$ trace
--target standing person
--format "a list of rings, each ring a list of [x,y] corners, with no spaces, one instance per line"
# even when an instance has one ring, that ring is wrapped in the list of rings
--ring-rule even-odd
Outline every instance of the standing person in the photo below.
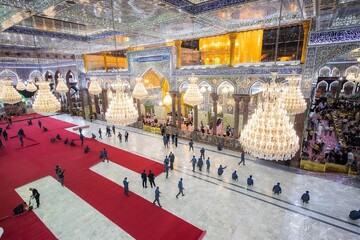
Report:
[[[89,151],[90,150],[88,144],[84,149],[84,153],[88,153]]]
[[[102,131],[100,127],[98,131],[99,135],[99,138],[102,139]]]
[[[60,180],[59,175],[59,173],[61,169],[58,165],[55,167],[56,179],[59,183]]]
[[[129,196],[129,182],[127,181],[127,177],[125,177],[123,181],[124,190],[124,194],[127,196]]]
[[[179,191],[177,195],[176,196],[177,199],[179,195],[182,194],[182,196],[186,196],[185,195],[183,192],[183,190],[186,190],[183,188],[183,184],[182,180],[183,180],[182,177],[178,183],[178,187]]]
[[[163,141],[165,149],[167,146],[168,148],[167,138],[165,134],[163,136]]]
[[[310,199],[309,191],[307,191],[302,195],[301,199],[303,203],[308,203]]]
[[[19,135],[19,139],[21,143],[21,145],[22,147],[24,143],[23,140],[23,135]]]
[[[58,175],[60,180],[61,185],[64,186],[64,171],[66,170],[64,170],[59,167]]]
[[[272,190],[274,194],[278,194],[277,195],[281,194],[282,190],[280,186],[280,183],[277,183],[273,188]]]
[[[148,178],[151,188],[153,188],[153,186],[156,187],[155,180],[155,176],[151,171],[150,169],[149,171]]]
[[[108,155],[106,150],[104,147],[103,152],[103,158],[104,156],[103,163],[106,159],[109,164],[109,162]]]
[[[129,133],[126,131],[125,132],[125,142],[128,142]]]
[[[78,129],[81,136],[82,132],[82,128],[80,126],[79,129]]]
[[[202,171],[203,161],[201,157],[198,159],[198,164],[197,164],[199,168],[200,173]]]
[[[232,179],[237,181],[238,180],[238,176],[236,170],[232,173]]]
[[[220,167],[218,169],[218,175],[219,177],[223,174],[224,170],[225,168],[226,170],[227,166],[223,167],[222,166],[221,164]]]
[[[5,141],[9,140],[8,139],[8,134],[6,129],[4,129],[3,133],[2,133]]]
[[[253,181],[252,176],[251,174],[247,180],[247,184],[248,186],[252,186],[254,182]]]
[[[209,174],[211,163],[210,165],[210,161],[209,156],[206,161],[206,172],[208,172]]]
[[[42,127],[42,123],[39,119],[38,121],[38,125],[41,129]]]
[[[84,136],[81,132],[80,134],[81,146],[83,146],[84,140]]]
[[[118,132],[118,137],[121,144],[122,141],[122,136],[121,132]]]
[[[191,164],[192,162],[192,171],[195,172],[195,168],[197,160],[196,159],[194,155],[190,162]]]
[[[40,204],[40,193],[34,188],[29,188],[29,191],[33,192],[32,193],[31,198],[33,199],[35,198],[37,204],[37,208],[39,208]]]
[[[194,152],[194,146],[193,148],[194,143],[192,139],[191,139],[189,143],[189,151],[193,150],[192,151]]]
[[[200,151],[201,154],[200,158],[206,159],[205,158],[205,149],[203,146]]]
[[[175,156],[171,151],[169,155],[170,165],[170,169],[173,170],[174,160],[175,160]]]
[[[239,166],[242,162],[244,166],[245,164],[245,154],[243,151],[241,154],[241,160],[238,164]]]
[[[176,133],[175,138],[175,147],[177,147],[178,141],[178,135]]]
[[[115,137],[115,129],[116,129],[114,124],[113,126],[112,124],[112,130]]]
[[[172,134],[171,135],[172,144],[176,143],[175,142],[175,136],[176,135]]]
[[[143,188],[147,188],[147,177],[145,169],[141,175],[142,180],[142,184]]]
[[[170,161],[166,160],[167,158],[167,156],[164,162],[164,171],[166,174],[166,178],[168,178],[169,170],[169,164],[168,166],[169,162]]]
[[[160,193],[159,187],[156,187],[155,194],[155,201],[154,199],[153,204],[155,204],[157,202],[160,208],[161,207],[162,207],[159,200],[161,192]]]

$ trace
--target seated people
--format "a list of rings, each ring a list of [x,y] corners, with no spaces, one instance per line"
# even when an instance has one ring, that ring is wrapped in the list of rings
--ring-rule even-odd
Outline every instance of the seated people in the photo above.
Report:
[[[69,141],[67,137],[64,141],[64,144],[68,144]]]
[[[248,186],[252,186],[254,182],[253,181],[252,176],[251,174],[247,180],[247,184]]]
[[[93,132],[92,135],[92,139],[96,139],[96,136]]]
[[[71,146],[75,146],[74,140],[75,139],[71,140],[70,145]]]
[[[218,151],[222,151],[222,147],[220,141],[217,146]]]
[[[302,195],[301,199],[303,202],[304,203],[308,203],[310,199],[309,191],[307,191]]]
[[[26,202],[24,202],[22,203],[13,209],[14,215],[17,215],[25,212],[28,211],[29,208]]]
[[[89,146],[87,145],[84,149],[84,153],[88,153],[89,151]]]
[[[238,180],[238,176],[236,172],[236,169],[232,174],[232,179],[234,180]]]
[[[61,138],[59,134],[57,134],[56,137],[56,139],[61,140]]]
[[[357,220],[360,219],[360,210],[358,211],[354,210],[350,212],[349,217],[349,218],[353,220]]]
[[[44,125],[43,130],[45,132],[49,131],[48,130]]]
[[[26,122],[28,122],[28,125],[32,125],[32,120],[30,119]]]
[[[277,183],[273,188],[273,192],[274,194],[278,194],[279,195],[282,191],[280,185],[280,183]]]
[[[51,142],[53,143],[57,140],[55,138],[51,138],[50,141]]]

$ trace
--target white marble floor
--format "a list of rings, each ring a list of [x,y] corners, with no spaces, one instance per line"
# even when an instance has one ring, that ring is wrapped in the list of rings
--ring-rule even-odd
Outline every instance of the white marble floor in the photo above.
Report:
[[[204,239],[360,239],[360,221],[354,222],[347,217],[351,210],[360,209],[360,189],[331,180],[309,174],[304,175],[299,172],[288,171],[282,167],[276,168],[267,166],[247,156],[246,165],[238,165],[239,153],[226,150],[218,152],[214,146],[195,143],[195,154],[198,158],[200,148],[205,147],[206,151],[205,156],[211,158],[211,170],[209,174],[202,172],[192,172],[190,160],[194,154],[188,150],[188,142],[180,138],[177,149],[172,145],[168,148],[164,148],[161,136],[142,131],[134,128],[125,127],[116,129],[124,134],[125,128],[130,133],[129,142],[119,142],[116,136],[109,137],[103,137],[102,142],[149,158],[162,163],[165,156],[172,150],[175,155],[175,170],[170,172],[168,180],[163,173],[155,180],[163,194],[161,201],[162,207],[207,232]],[[134,192],[149,201],[153,201],[153,192],[150,188],[142,189],[140,175],[113,163],[96,165],[90,169],[121,185],[121,181],[126,175],[130,183],[130,192]],[[91,137],[91,132],[96,134],[99,127],[104,130],[107,123],[99,121],[91,123],[80,118],[76,118],[65,115],[60,115],[53,117],[80,125],[91,125],[83,130],[85,137]],[[184,179],[185,196],[176,200],[177,183],[180,178]],[[300,195],[307,190],[311,192],[311,202],[305,206],[300,202]],[[279,196],[273,196],[271,189],[277,182],[281,182],[283,193]],[[246,186],[246,178],[252,173],[255,184],[249,190]],[[227,167],[221,179],[217,175],[217,169],[220,164]],[[240,181],[232,181],[231,174],[236,169],[238,173]],[[100,236],[105,229],[98,227],[96,235]],[[47,222],[56,221],[50,224],[59,224],[55,218],[44,222],[48,227]],[[65,223],[61,228],[68,228]]]

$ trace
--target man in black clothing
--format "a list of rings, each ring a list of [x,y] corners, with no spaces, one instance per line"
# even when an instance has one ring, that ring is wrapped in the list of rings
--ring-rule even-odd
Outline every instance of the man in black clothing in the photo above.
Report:
[[[31,198],[34,199],[34,198],[36,199],[37,207],[37,209],[40,205],[40,195],[38,191],[34,188],[29,188],[29,189],[32,193],[32,194]]]
[[[64,141],[64,144],[68,144],[69,141],[67,137]]]
[[[143,188],[147,188],[147,177],[145,169],[141,175],[142,180],[142,184]]]
[[[14,215],[17,215],[25,212],[28,211],[28,206],[26,202],[24,202],[22,203],[13,209]]]
[[[282,190],[280,186],[280,183],[277,183],[273,188],[273,193],[278,195],[281,194]]]
[[[28,125],[32,125],[32,120],[30,118],[28,121]]]
[[[125,132],[125,142],[128,142],[129,133],[126,131]]]
[[[310,199],[309,191],[307,191],[302,195],[301,199],[303,202],[304,203],[308,203]]]
[[[75,139],[71,140],[70,145],[71,146],[75,146],[75,144],[74,140]]]
[[[81,146],[83,146],[84,140],[84,135],[82,134],[80,134]]]
[[[87,145],[84,149],[84,153],[88,153],[89,151],[89,146]]]
[[[0,138],[0,148],[4,148],[4,146]]]
[[[112,129],[114,136],[115,134],[115,125],[112,125]]]
[[[153,188],[153,186],[156,187],[155,181],[153,180],[155,180],[155,176],[151,171],[150,169],[148,176],[148,177],[150,184],[151,188]]]
[[[61,138],[59,134],[57,134],[56,137],[56,139],[61,140]]]
[[[6,130],[6,128],[3,132],[3,136],[6,141],[8,140],[8,134]]]
[[[39,119],[38,121],[38,125],[41,129],[42,127],[42,123]]]

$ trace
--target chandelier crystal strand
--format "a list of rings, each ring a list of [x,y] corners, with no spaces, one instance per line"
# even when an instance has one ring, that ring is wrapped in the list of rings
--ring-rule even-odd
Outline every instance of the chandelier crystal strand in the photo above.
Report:
[[[69,89],[65,83],[65,82],[63,78],[59,78],[58,81],[58,83],[56,87],[56,91],[59,93],[66,93],[70,90]]]
[[[18,91],[23,91],[27,88],[26,87],[22,80],[20,78],[17,83],[16,88]]]
[[[166,92],[166,94],[163,100],[163,104],[167,106],[173,105],[172,104],[172,98],[169,93],[170,92]]]
[[[304,98],[299,86],[299,83],[301,78],[300,76],[296,76],[294,75],[293,77],[287,78],[289,86],[285,87],[285,89],[284,93],[282,97],[284,102],[285,108],[288,113],[288,114],[293,115],[297,114],[302,113],[305,111],[307,106]]]
[[[26,87],[26,91],[30,92],[34,92],[38,90],[34,83],[32,81],[28,81],[28,83]]]
[[[258,106],[255,111],[251,116],[247,124],[242,132],[239,140],[245,152],[250,154],[255,157],[267,160],[288,160],[292,158],[299,149],[299,139],[294,129],[294,125],[290,121],[281,98],[281,88],[273,81],[269,84],[263,84],[264,91],[262,93],[263,100]]]
[[[39,89],[35,97],[35,100],[33,104],[33,110],[38,113],[53,113],[58,111],[61,109],[61,105],[58,99],[51,93],[50,89],[49,82],[45,81],[41,81],[39,82],[38,83]]]
[[[190,84],[184,95],[183,100],[184,98],[184,103],[185,103],[191,106],[195,106],[198,105],[203,102],[203,97],[196,83],[197,83],[198,78],[194,77],[194,74],[189,78]]]
[[[113,84],[113,88],[116,92],[113,98],[110,103],[107,111],[105,115],[107,121],[116,125],[125,126],[133,123],[137,121],[138,117],[138,112],[133,103],[132,97],[129,97],[125,90],[126,86],[120,80],[116,80]]]
[[[100,85],[97,80],[92,79],[91,81],[90,79],[90,83],[89,88],[88,90],[90,94],[92,94],[96,95],[101,93],[102,91],[102,89]]]
[[[12,83],[13,83],[11,79],[7,78],[4,80],[3,81],[2,93],[1,100],[5,103],[10,104],[14,104],[22,101],[22,97],[16,90],[13,86]]]
[[[136,84],[132,93],[133,98],[140,99],[140,100],[143,99],[148,96],[148,92],[143,83],[142,82],[142,78],[136,78]]]

